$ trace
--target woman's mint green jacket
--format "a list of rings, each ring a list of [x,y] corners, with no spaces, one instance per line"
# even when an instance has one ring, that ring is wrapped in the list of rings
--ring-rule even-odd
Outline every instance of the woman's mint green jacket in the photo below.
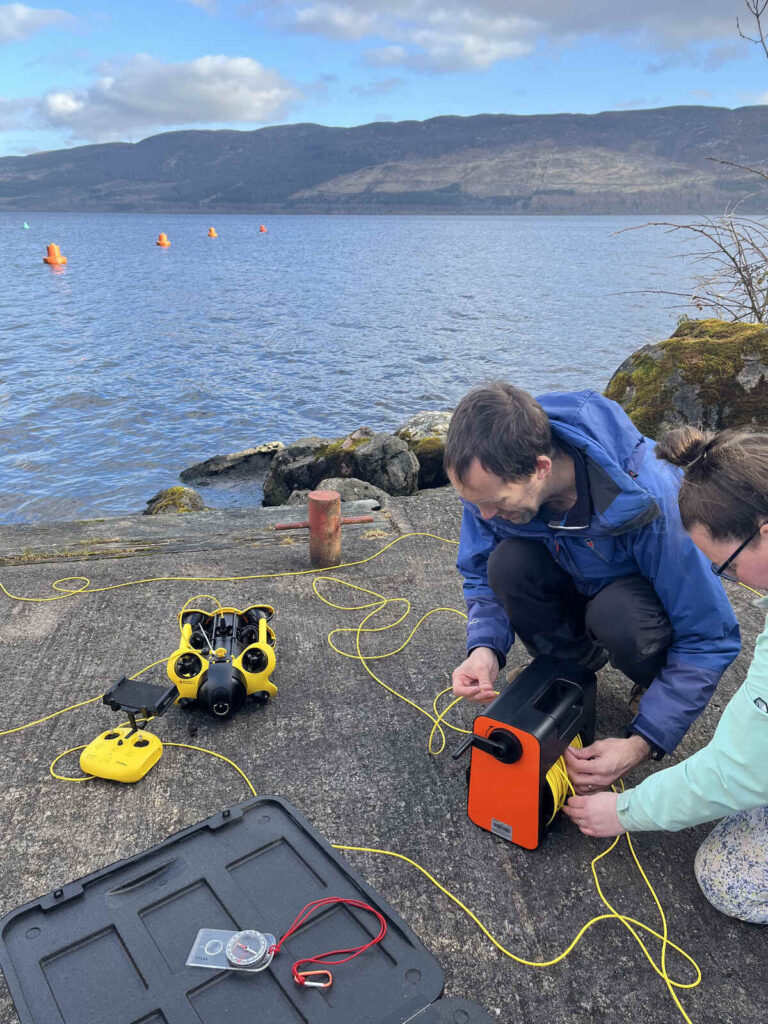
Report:
[[[768,621],[757,641],[753,660],[743,684],[726,707],[710,743],[687,759],[647,778],[643,782],[619,795],[617,805],[619,822],[627,831],[664,830],[673,831],[723,817],[735,812],[768,804],[768,713],[755,703],[757,699],[768,705]],[[768,608],[768,597],[755,604]]]

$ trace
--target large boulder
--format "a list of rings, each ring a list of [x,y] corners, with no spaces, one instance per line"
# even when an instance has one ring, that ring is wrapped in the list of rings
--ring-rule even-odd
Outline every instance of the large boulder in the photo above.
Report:
[[[419,463],[405,441],[390,434],[374,434],[368,427],[363,427],[345,437],[334,440],[308,438],[287,446],[274,457],[264,484],[264,505],[277,505],[287,503],[292,492],[316,489],[322,480],[332,477],[348,478],[352,477],[371,484],[391,495],[404,495],[413,493],[417,490]]]
[[[160,491],[147,502],[147,506],[142,514],[147,515],[174,514],[201,511],[206,507],[202,498],[194,489],[188,487],[176,486]]]
[[[274,441],[241,451],[223,455],[218,455],[187,468],[180,473],[181,480],[187,483],[196,483],[201,485],[214,484],[222,479],[237,480],[264,477],[274,457],[285,446],[279,441]]]
[[[353,456],[356,448],[374,436],[370,428],[363,427],[351,434],[335,440],[312,437],[299,440],[287,446],[276,454],[272,461],[264,483],[264,506],[285,504],[293,491],[316,489],[323,478],[334,476],[346,477],[357,475],[353,468]]]
[[[375,435],[354,449],[353,457],[354,476],[371,483],[392,495],[406,495],[414,493],[418,486],[419,463],[405,441],[390,434],[383,433]]]
[[[314,489],[319,490],[332,490],[338,492],[342,502],[374,499],[381,506],[386,506],[389,497],[387,493],[370,483],[353,477],[346,478],[332,477],[321,480]],[[310,489],[293,490],[286,504],[306,504]]]
[[[405,441],[418,460],[419,465],[418,484],[419,489],[432,488],[446,485],[448,480],[443,467],[443,458],[447,433],[453,411],[422,411],[413,416],[395,431],[395,435]]]
[[[644,346],[623,362],[610,381],[604,394],[622,405],[638,428],[646,435],[657,438],[670,428],[690,424],[718,431],[731,426],[746,426],[768,430],[768,326],[727,322],[714,319],[694,320],[683,319],[669,340]]]

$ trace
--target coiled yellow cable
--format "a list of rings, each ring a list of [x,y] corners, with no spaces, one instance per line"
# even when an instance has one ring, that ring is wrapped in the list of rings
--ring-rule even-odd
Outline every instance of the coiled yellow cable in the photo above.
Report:
[[[626,839],[634,862],[655,902],[662,921],[662,934],[645,923],[621,913],[612,906],[602,891],[596,865],[616,847],[622,837],[617,838],[591,861],[591,868],[598,895],[610,913],[595,916],[582,927],[571,942],[562,952],[547,960],[537,961],[529,960],[511,951],[501,944],[473,911],[419,863],[403,854],[388,850],[339,844],[330,844],[338,850],[388,856],[401,860],[416,868],[421,873],[469,917],[500,952],[521,965],[533,968],[545,968],[553,966],[562,961],[571,953],[589,929],[600,921],[617,920],[630,932],[654,970],[665,982],[679,1010],[687,1024],[692,1024],[674,989],[692,989],[700,983],[702,976],[698,964],[686,951],[669,939],[666,917],[657,896],[638,859],[630,838],[627,834]],[[667,946],[689,962],[695,973],[695,980],[688,982],[677,981],[668,974],[666,966]],[[246,782],[253,796],[257,796],[257,791],[246,774],[235,762],[212,750],[183,743],[165,743],[164,746],[184,748],[211,755],[232,766]],[[636,930],[640,929],[660,941],[662,945],[661,960],[658,964]],[[75,747],[59,755],[51,765],[51,774],[63,781],[83,782],[93,777],[71,778],[55,774],[52,769],[60,758],[84,747]]]
[[[391,657],[403,651],[422,624],[432,615],[441,612],[466,618],[465,612],[451,608],[436,608],[429,611],[418,621],[405,641],[397,648],[384,654],[364,655],[361,649],[361,634],[393,629],[408,617],[412,605],[405,597],[387,598],[375,592],[326,575],[327,570],[308,570],[255,574],[233,577],[157,577],[92,588],[87,577],[70,577],[55,581],[52,588],[60,593],[52,597],[23,597],[13,594],[0,582],[0,590],[13,600],[33,602],[47,602],[157,582],[228,582],[308,575],[314,575],[313,588],[319,599],[332,608],[348,611],[369,611],[357,627],[337,627],[328,634],[328,644],[341,656],[360,661],[368,674],[380,685],[433,722],[429,740],[429,753],[438,755],[446,746],[444,727],[463,733],[470,732],[445,720],[445,716],[459,703],[460,698],[450,701],[441,712],[438,707],[439,699],[452,690],[449,686],[434,697],[432,713],[401,693],[378,677],[367,662]],[[692,957],[669,939],[666,917],[655,893],[637,858],[628,833],[626,840],[635,863],[658,908],[662,922],[661,934],[644,923],[620,913],[604,897],[595,866],[616,847],[620,836],[592,860],[592,873],[599,896],[609,912],[595,917],[585,924],[563,952],[546,961],[530,961],[506,949],[471,910],[423,867],[403,854],[387,850],[334,844],[336,849],[395,857],[415,867],[473,920],[493,944],[506,956],[525,966],[543,968],[561,962],[575,947],[585,933],[599,921],[616,920],[629,930],[656,972],[665,982],[675,1003],[687,1024],[692,1024],[674,989],[690,989],[701,982],[701,971]],[[320,593],[317,587],[324,579],[363,593],[375,599],[364,604],[347,606],[336,604]],[[550,770],[547,777],[554,799],[553,817],[562,806],[572,789],[562,757]],[[682,982],[669,977],[666,966],[667,947],[671,948],[691,964],[697,977],[692,981]],[[456,541],[425,532],[399,536],[369,557],[334,567],[334,571],[368,563],[398,543],[413,537],[427,537],[456,546]],[[243,777],[254,797],[257,790],[236,762],[212,750],[183,743],[167,743],[163,745],[184,748],[211,755],[232,766]],[[389,605],[398,601],[405,606],[402,615],[389,625],[374,627],[366,624]],[[99,695],[29,723],[1,732],[0,737],[40,724],[68,711],[90,704],[100,699]],[[639,929],[662,942],[660,964],[656,962],[635,929]],[[355,654],[345,651],[335,645],[333,637],[343,633],[355,633]],[[60,759],[84,747],[74,747],[58,755],[49,768],[56,779],[79,782],[88,781],[91,777],[65,777],[53,771]],[[132,678],[167,660],[160,659],[136,673]],[[77,581],[83,583],[81,587],[66,587],[62,585]],[[441,737],[439,748],[432,747],[437,734]]]
[[[551,824],[557,814],[563,807],[569,795],[575,795],[575,791],[568,775],[564,756],[561,756],[552,766],[547,773],[546,780],[553,795],[553,811],[546,825]],[[581,737],[578,735],[573,738],[570,745],[580,750],[583,746]]]

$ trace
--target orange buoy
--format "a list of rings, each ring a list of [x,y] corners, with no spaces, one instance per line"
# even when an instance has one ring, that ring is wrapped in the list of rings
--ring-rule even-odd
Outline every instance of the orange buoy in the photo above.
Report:
[[[43,262],[50,265],[57,266],[62,266],[67,264],[67,257],[61,255],[59,245],[55,244],[49,244],[47,247],[47,255],[43,257]]]
[[[262,224],[259,228],[260,233],[265,233],[268,231],[267,230],[266,226]]]
[[[156,245],[158,246],[168,248],[171,244],[167,237],[166,233],[160,233]]]
[[[218,237],[217,233],[214,227],[210,226],[208,232],[208,237],[213,238],[214,238]]]

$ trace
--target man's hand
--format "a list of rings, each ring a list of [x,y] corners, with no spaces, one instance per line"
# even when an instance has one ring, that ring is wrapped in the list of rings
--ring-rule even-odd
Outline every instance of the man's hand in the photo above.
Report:
[[[458,697],[462,697],[468,700],[481,703],[487,703],[493,700],[497,694],[493,689],[493,685],[499,673],[499,665],[495,652],[489,648],[483,647],[476,647],[465,661],[454,670],[452,678],[453,693]]]
[[[566,805],[562,808],[563,812],[577,825],[583,834],[596,837],[610,837],[622,834],[626,831],[620,824],[617,814],[617,794],[612,792],[605,792],[587,796],[580,796],[570,797]]]
[[[568,747],[564,753],[568,773],[577,794],[585,794],[608,788],[627,771],[648,757],[651,748],[647,741],[636,734],[625,739],[611,738],[597,741],[582,749]]]

